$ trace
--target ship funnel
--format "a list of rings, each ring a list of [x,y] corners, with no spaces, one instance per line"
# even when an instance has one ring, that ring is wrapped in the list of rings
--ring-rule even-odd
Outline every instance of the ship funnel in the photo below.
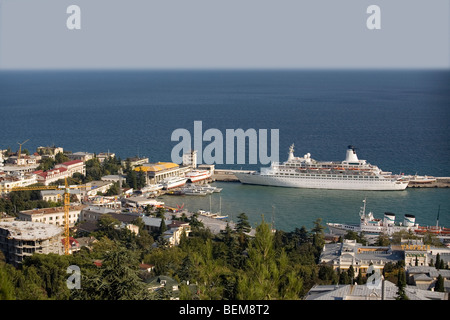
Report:
[[[409,227],[411,227],[415,225],[415,217],[414,215],[406,214],[404,216],[404,226]]]
[[[350,162],[357,162],[359,161],[357,156],[356,154],[355,147],[351,145],[349,145],[347,151],[345,161]]]
[[[386,212],[385,211],[384,218],[384,224],[387,225],[391,225],[395,223],[395,215],[394,213]]]

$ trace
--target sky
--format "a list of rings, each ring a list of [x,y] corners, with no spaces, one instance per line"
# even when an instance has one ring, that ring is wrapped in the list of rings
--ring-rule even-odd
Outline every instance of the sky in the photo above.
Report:
[[[211,69],[238,69],[357,68],[438,68],[448,69],[450,65],[450,1],[444,0],[215,0],[0,0],[0,69]],[[70,5],[76,5],[81,9],[79,30],[70,30],[65,23],[70,16],[66,11]],[[369,5],[377,5],[380,9],[380,29],[371,30],[367,28],[366,21],[372,15],[366,12]]]

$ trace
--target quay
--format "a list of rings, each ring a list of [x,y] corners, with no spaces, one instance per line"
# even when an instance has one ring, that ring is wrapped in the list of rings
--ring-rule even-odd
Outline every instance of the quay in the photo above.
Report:
[[[408,188],[450,188],[450,177],[435,177],[435,181],[419,182],[409,181]],[[234,174],[238,172],[243,172],[248,173],[254,171],[248,170],[238,170],[218,169],[214,169],[214,173],[211,177],[213,181],[230,182],[240,182]]]
[[[450,177],[437,177],[435,178],[436,180],[435,181],[425,182],[416,182],[410,181],[408,185],[408,188],[449,188],[450,186]]]
[[[236,172],[249,173],[254,171],[248,170],[237,170],[219,169],[215,169],[213,174],[211,178],[212,178],[213,181],[234,182],[239,182],[239,180],[235,175]]]

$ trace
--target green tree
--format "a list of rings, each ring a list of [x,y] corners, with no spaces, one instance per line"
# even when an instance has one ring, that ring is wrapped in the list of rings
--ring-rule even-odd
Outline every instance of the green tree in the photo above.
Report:
[[[238,293],[237,295],[239,299],[247,299],[254,300],[273,299],[277,298],[278,294],[279,276],[280,276],[278,268],[276,263],[273,246],[273,235],[268,224],[263,221],[257,228],[256,231],[255,237],[250,243],[248,250],[248,257],[246,261],[246,274],[241,276],[238,285]]]
[[[439,274],[435,285],[435,291],[440,292],[445,292],[444,281],[444,279],[441,274]]]
[[[0,266],[0,300],[14,300],[15,298],[15,289],[13,283],[10,278],[8,273],[5,268],[1,265]]]
[[[246,233],[250,232],[251,228],[247,215],[244,213],[240,213],[237,218],[238,220],[236,224],[235,229],[237,233]]]
[[[114,183],[112,185],[107,191],[105,195],[108,196],[119,195],[120,191],[119,184],[118,182]]]
[[[375,245],[378,246],[389,246],[390,242],[389,237],[387,234],[383,233],[381,233],[378,237]]]
[[[318,218],[314,223],[314,227],[311,231],[313,234],[312,243],[315,249],[315,253],[316,261],[318,261],[320,254],[325,243],[324,232],[325,227],[321,224],[322,222],[322,218]]]
[[[441,260],[440,257],[440,253],[437,253],[436,257],[436,261],[434,266],[435,266],[436,269],[439,269],[440,268],[440,264]]]
[[[68,156],[63,153],[60,152],[55,155],[55,164],[58,164],[69,161],[69,160]]]
[[[352,264],[347,271],[348,277],[349,279],[349,283],[352,284],[353,284],[353,281],[355,276],[355,272]]]
[[[398,273],[398,277],[397,286],[398,288],[397,295],[395,299],[398,300],[409,300],[409,299],[405,292],[406,282],[406,276],[405,272],[403,268],[399,268]]]
[[[40,162],[38,168],[37,166],[37,170],[40,170],[47,171],[53,168],[56,163],[53,159],[49,157],[50,158],[43,158]]]
[[[90,300],[137,300],[150,299],[151,297],[145,284],[139,277],[139,271],[138,266],[139,262],[135,253],[123,247],[118,247],[105,253],[102,260],[102,267],[93,269],[82,272],[81,284],[81,289],[71,291],[73,299]]]
[[[36,273],[42,281],[34,280],[30,281],[41,286],[47,292],[47,297],[51,299],[62,300],[68,299],[70,294],[66,284],[67,276],[66,270],[70,264],[69,257],[51,253],[49,254],[38,254],[36,253],[31,256],[26,257],[22,263],[22,268],[26,277],[31,279],[35,278]]]

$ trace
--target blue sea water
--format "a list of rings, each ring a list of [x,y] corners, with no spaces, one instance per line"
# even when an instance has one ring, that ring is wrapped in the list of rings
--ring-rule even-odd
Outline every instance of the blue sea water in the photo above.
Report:
[[[399,173],[441,176],[450,176],[450,71],[324,71],[306,70],[284,71],[223,71],[8,71],[0,72],[0,149],[18,149],[18,143],[30,139],[23,147],[34,151],[38,146],[57,145],[72,151],[104,152],[110,151],[123,158],[136,155],[149,157],[151,161],[171,161],[171,150],[178,143],[171,141],[172,132],[178,128],[186,128],[193,134],[194,120],[202,121],[203,129],[216,128],[225,133],[225,129],[280,129],[280,161],[286,160],[289,145],[295,143],[295,153],[300,156],[308,152],[317,160],[343,160],[348,145],[356,145],[359,157],[388,171]],[[309,227],[318,216],[327,221],[348,222],[357,221],[357,214],[363,198],[368,197],[369,208],[380,217],[384,211],[397,211],[399,220],[405,212],[415,214],[419,224],[436,224],[437,207],[441,206],[440,223],[450,227],[450,189],[415,190],[409,189],[403,192],[347,192],[327,190],[309,190],[248,186],[226,182],[222,195],[222,209],[229,214],[247,213],[255,224],[262,216],[271,220],[274,211],[276,227],[288,230],[304,225]],[[171,202],[187,202],[194,208],[209,206],[209,200],[177,199],[166,199]],[[259,165],[233,165],[224,164],[216,167],[238,169],[242,168],[257,169]]]

